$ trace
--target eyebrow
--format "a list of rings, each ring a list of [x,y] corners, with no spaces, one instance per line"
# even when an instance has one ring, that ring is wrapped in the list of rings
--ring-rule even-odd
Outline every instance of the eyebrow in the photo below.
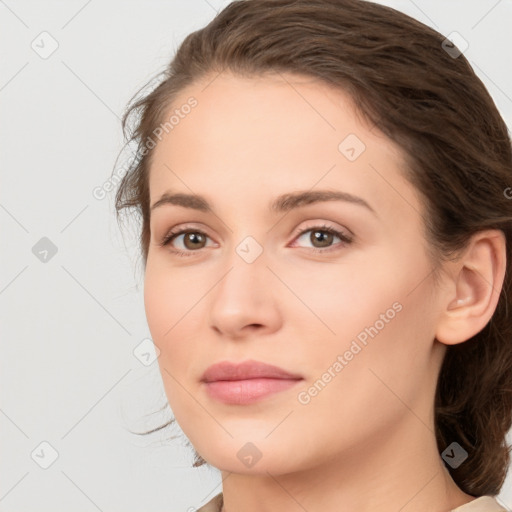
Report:
[[[281,212],[285,212],[311,204],[320,202],[333,201],[342,201],[362,206],[377,216],[375,210],[362,198],[349,193],[340,191],[323,190],[311,191],[312,190],[282,194],[269,203],[269,210],[277,213]],[[174,205],[197,210],[203,212],[213,211],[212,207],[205,197],[196,194],[176,193],[165,192],[149,209],[153,212],[156,208],[166,205]]]

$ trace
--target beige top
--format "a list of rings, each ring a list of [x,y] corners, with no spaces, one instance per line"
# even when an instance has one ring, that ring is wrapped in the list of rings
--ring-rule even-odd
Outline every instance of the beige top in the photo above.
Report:
[[[468,503],[450,511],[451,512],[511,512],[511,511],[501,506],[497,500],[494,497],[485,495],[477,498]],[[197,510],[197,512],[221,512],[223,500],[222,493],[220,493],[202,507]]]

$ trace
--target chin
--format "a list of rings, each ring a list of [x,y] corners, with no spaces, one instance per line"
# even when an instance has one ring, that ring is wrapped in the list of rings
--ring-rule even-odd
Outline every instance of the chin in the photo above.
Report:
[[[268,476],[269,473],[275,475],[292,472],[297,468],[290,467],[289,463],[283,460],[285,455],[281,454],[278,459],[275,454],[270,458],[264,456],[251,466],[245,464],[240,461],[237,456],[226,456],[226,454],[221,454],[215,453],[208,459],[203,456],[208,463],[221,471],[230,472],[238,474],[255,475],[263,475]]]
[[[221,444],[214,440],[208,445],[203,446],[204,442],[195,447],[197,451],[208,464],[222,471],[254,475],[260,474],[268,476],[268,473],[275,475],[293,472],[301,469],[305,464],[304,455],[300,449],[300,444],[295,448],[284,443],[276,437],[272,443],[269,439],[251,442],[245,435],[243,440],[232,438]],[[289,454],[294,454],[293,458]]]

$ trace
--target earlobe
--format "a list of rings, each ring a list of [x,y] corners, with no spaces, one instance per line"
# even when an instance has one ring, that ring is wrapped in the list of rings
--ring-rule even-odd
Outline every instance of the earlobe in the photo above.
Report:
[[[436,333],[436,339],[442,343],[451,345],[463,342],[471,338],[484,328],[492,317],[496,308],[504,281],[506,265],[505,237],[501,230],[487,230],[476,233],[461,257],[455,263],[452,281],[443,296],[446,306],[441,310]]]

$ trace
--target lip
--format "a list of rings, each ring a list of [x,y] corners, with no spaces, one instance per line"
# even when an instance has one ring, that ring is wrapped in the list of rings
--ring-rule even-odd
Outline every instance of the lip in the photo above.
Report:
[[[223,361],[210,366],[201,377],[201,381],[210,397],[224,403],[241,405],[253,403],[275,393],[291,388],[304,379],[301,375],[291,373],[277,366],[253,360],[249,360],[241,363],[234,363],[227,361]]]
[[[286,379],[302,379],[301,375],[290,373],[280,367],[257,361],[252,360],[248,360],[240,363],[234,363],[227,361],[220,362],[208,367],[201,377],[201,381],[205,382],[233,380],[241,380],[261,378]]]

